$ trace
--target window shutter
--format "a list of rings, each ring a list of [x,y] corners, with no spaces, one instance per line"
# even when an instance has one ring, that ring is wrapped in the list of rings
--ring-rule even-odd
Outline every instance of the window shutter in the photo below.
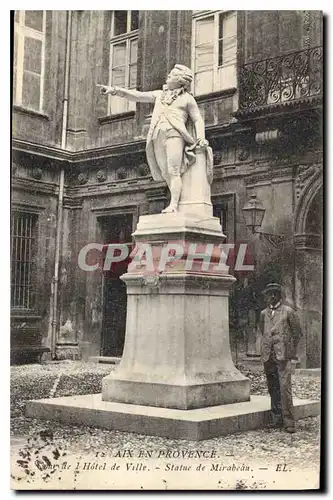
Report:
[[[14,58],[14,76],[13,81],[14,85],[13,94],[15,104],[23,106],[41,112],[43,96],[42,97],[44,67],[43,65],[45,38],[45,11],[15,11],[15,18]]]
[[[26,26],[42,33],[43,31],[43,11],[34,11],[26,10],[25,13],[25,20],[24,22],[25,26]]]
[[[135,89],[137,85],[137,51],[138,43],[137,34],[131,32],[138,28],[138,11],[114,11],[111,32],[110,59],[110,85],[131,89]],[[136,104],[120,97],[109,95],[109,111],[111,115],[119,114],[136,109]]]
[[[215,31],[214,16],[202,19],[198,19],[195,24],[195,62],[194,60],[195,68],[195,94],[203,94],[213,92],[214,76],[214,41]]]
[[[24,40],[24,52],[23,75],[23,81],[22,104],[26,107],[39,110],[40,100],[41,69],[42,55],[42,41],[26,36]]]

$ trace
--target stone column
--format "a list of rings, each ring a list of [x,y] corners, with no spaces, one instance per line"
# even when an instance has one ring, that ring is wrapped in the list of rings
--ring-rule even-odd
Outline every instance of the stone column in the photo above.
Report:
[[[257,327],[256,322],[256,311],[252,309],[249,312],[248,317],[247,340],[247,356],[250,357],[260,358],[260,349],[261,343],[260,334]]]
[[[66,198],[63,209],[63,235],[61,244],[61,248],[59,276],[57,318],[56,347],[55,351],[56,359],[80,359],[80,351],[77,336],[76,313],[76,307],[75,300],[73,296],[73,282],[76,269],[73,263],[73,244],[75,241],[75,236],[73,239],[73,213],[71,204]]]

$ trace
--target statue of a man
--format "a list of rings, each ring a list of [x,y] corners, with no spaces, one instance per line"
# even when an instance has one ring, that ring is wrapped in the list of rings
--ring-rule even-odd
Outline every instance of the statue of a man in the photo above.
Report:
[[[116,87],[101,86],[101,93],[115,95],[125,98],[132,101],[155,104],[147,139],[146,150],[147,160],[154,180],[159,181],[164,179],[167,183],[171,193],[170,205],[163,212],[176,212],[180,198],[182,187],[182,174],[196,161],[195,150],[197,146],[206,147],[207,173],[211,183],[212,171],[212,152],[205,138],[205,132],[204,123],[197,104],[193,96],[190,92],[190,88],[193,78],[193,72],[185,65],[176,64],[168,76],[162,90],[143,92]]]

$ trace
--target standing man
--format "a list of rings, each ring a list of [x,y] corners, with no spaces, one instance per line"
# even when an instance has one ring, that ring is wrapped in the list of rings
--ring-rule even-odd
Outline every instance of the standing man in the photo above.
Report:
[[[261,312],[259,327],[262,335],[261,355],[267,380],[268,389],[271,399],[272,425],[275,427],[284,427],[285,431],[291,433],[295,433],[295,424],[293,408],[292,394],[291,373],[292,365],[291,360],[296,358],[296,349],[302,333],[298,318],[294,310],[290,307],[282,303],[281,296],[281,285],[274,283],[270,283],[263,292],[267,300],[267,308]]]

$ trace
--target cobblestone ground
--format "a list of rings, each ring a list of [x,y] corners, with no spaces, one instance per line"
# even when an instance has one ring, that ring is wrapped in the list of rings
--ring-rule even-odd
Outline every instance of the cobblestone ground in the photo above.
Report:
[[[295,470],[319,470],[320,436],[320,417],[305,418],[297,423],[297,434],[290,435],[280,430],[264,429],[235,434],[203,441],[199,443],[191,441],[177,440],[104,430],[95,428],[63,425],[58,423],[24,418],[25,401],[31,399],[78,394],[97,393],[101,391],[101,380],[113,367],[109,365],[73,362],[44,365],[29,365],[12,367],[11,386],[11,408],[12,412],[11,431],[13,446],[17,448],[29,439],[29,443],[46,439],[52,446],[67,450],[74,454],[95,454],[103,451],[106,457],[113,457],[116,449],[145,449],[156,453],[160,449],[177,450],[181,449],[196,450],[208,450],[215,449],[219,455],[225,457],[225,461],[243,463],[250,461],[275,467],[276,463],[286,463]],[[320,399],[320,377],[293,375],[293,396],[303,399]],[[257,371],[252,373],[247,369],[245,373],[251,380],[251,394],[256,395],[267,394],[265,378],[262,372]]]

